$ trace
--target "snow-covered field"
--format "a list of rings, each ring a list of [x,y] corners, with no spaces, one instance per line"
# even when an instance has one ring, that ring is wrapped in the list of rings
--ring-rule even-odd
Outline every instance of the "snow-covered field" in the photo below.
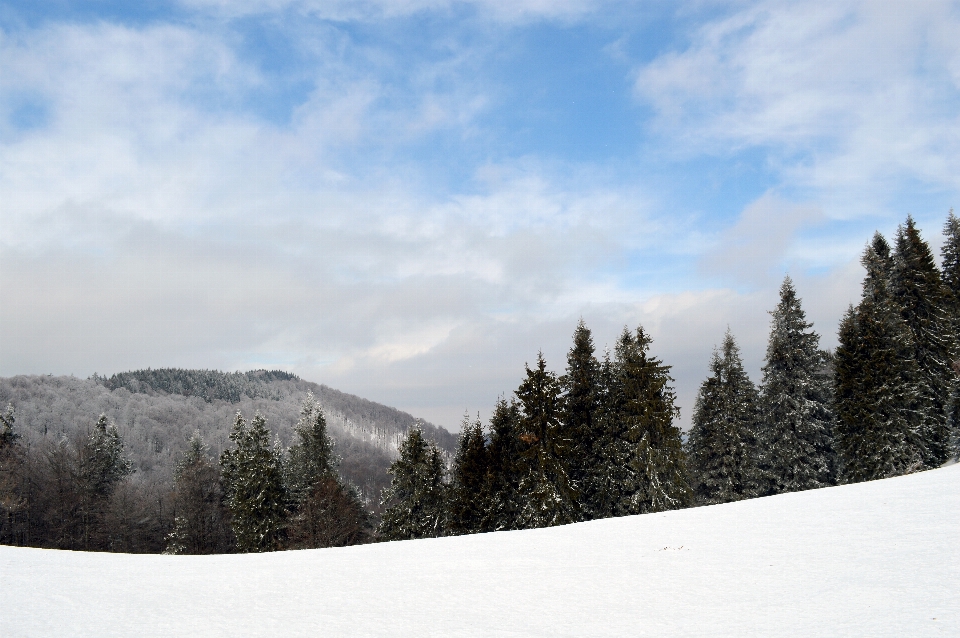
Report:
[[[960,466],[893,479],[674,512],[585,523],[558,528],[383,544],[339,549],[206,557],[136,556],[0,547],[0,636],[24,636],[826,636],[960,636]]]

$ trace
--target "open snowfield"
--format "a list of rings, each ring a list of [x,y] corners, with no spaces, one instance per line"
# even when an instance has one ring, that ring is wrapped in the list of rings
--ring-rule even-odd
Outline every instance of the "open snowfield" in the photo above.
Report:
[[[206,557],[142,556],[0,547],[0,636],[23,636],[831,636],[960,636],[960,465],[893,479],[668,513],[597,521],[558,528],[382,544],[339,549]]]

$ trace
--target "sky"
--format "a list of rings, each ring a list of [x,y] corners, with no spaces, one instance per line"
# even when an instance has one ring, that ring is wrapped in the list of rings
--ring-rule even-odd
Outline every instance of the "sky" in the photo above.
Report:
[[[784,275],[792,278],[823,347],[835,347],[839,317],[860,295],[862,249],[876,230],[890,237],[910,214],[936,252],[949,209],[960,206],[960,2],[935,1],[678,2],[595,0],[182,0],[178,2],[0,0],[0,374],[109,374],[138,368],[277,369],[402,409],[456,431],[465,412],[486,419],[499,396],[510,397],[539,353],[561,374],[578,320],[586,321],[601,355],[624,328],[642,326],[653,337],[652,353],[673,368],[683,427],[688,427],[699,383],[707,376],[711,351],[731,329],[752,379],[759,383],[770,322]]]

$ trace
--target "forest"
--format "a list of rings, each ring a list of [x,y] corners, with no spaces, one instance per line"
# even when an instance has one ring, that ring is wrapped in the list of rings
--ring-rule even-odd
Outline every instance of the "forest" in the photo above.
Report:
[[[564,373],[551,372],[541,353],[511,396],[500,399],[488,424],[466,418],[455,446],[434,426],[401,419],[379,440],[389,460],[385,481],[360,483],[344,466],[349,419],[321,394],[289,391],[299,380],[285,372],[219,373],[196,371],[141,371],[91,379],[105,397],[155,396],[217,406],[221,429],[231,408],[229,433],[212,440],[197,427],[174,458],[171,445],[157,444],[153,481],[133,481],[138,473],[115,417],[97,416],[84,428],[21,432],[19,406],[10,404],[0,419],[0,543],[104,551],[188,553],[257,552],[545,527],[601,518],[663,511],[891,477],[938,467],[960,454],[960,221],[951,210],[945,223],[940,265],[910,216],[898,229],[892,243],[877,232],[863,252],[864,277],[860,302],[843,314],[835,352],[823,350],[789,276],[784,279],[772,317],[762,379],[755,385],[744,370],[735,336],[728,331],[710,359],[709,374],[700,387],[689,433],[679,431],[670,367],[653,354],[653,338],[641,326],[623,330],[612,351],[598,358],[590,329],[581,321],[575,330]],[[295,426],[265,417],[266,406],[298,402]],[[268,424],[286,429],[271,434]]]

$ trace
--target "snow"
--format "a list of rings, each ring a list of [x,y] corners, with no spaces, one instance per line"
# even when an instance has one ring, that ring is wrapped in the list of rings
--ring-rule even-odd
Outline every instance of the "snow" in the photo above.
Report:
[[[106,554],[0,547],[0,636],[23,636],[919,636],[960,636],[960,465],[892,479],[659,514],[610,519],[549,529],[390,543],[338,549],[199,557]]]

